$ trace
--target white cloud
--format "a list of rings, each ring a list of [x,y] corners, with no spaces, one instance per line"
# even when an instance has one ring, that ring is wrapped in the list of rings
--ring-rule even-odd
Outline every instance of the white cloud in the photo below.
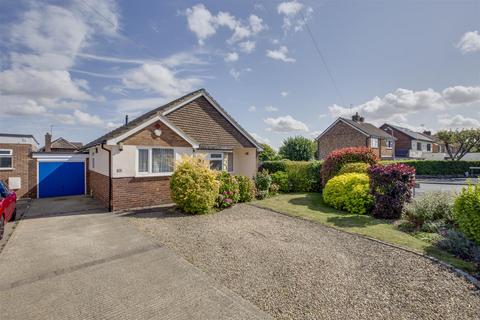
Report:
[[[229,13],[220,11],[217,16],[216,19],[216,23],[220,26],[225,26],[232,30],[237,26],[237,21],[235,17]]]
[[[18,96],[4,96],[0,95],[0,113],[4,115],[20,116],[41,115],[47,112],[45,107],[39,104],[33,100]]]
[[[478,51],[480,51],[480,34],[476,31],[469,31],[471,32],[466,32],[462,37],[458,44],[455,46],[463,53],[470,53]]]
[[[276,107],[272,106],[266,106],[265,109],[265,111],[270,112],[276,112],[280,110]]]
[[[240,42],[238,45],[240,50],[246,53],[250,53],[254,51],[256,44],[254,41],[246,40],[248,41]]]
[[[282,97],[286,97],[290,94],[289,93],[288,91],[281,91],[281,93],[280,93]]]
[[[286,62],[293,62],[297,61],[293,58],[287,56],[288,54],[288,49],[286,46],[282,46],[277,50],[267,50],[266,52],[266,56],[275,60],[280,60]]]
[[[231,68],[229,72],[232,77],[236,80],[239,80],[240,76],[240,72],[235,69]]]
[[[295,119],[292,116],[288,115],[287,116],[283,116],[275,118],[270,118],[264,119],[265,123],[271,127],[266,130],[276,132],[308,132],[308,126],[304,123],[300,121]]]
[[[457,86],[449,87],[442,91],[442,93],[446,101],[452,104],[457,104],[470,103],[480,101],[480,87],[473,87]]]
[[[262,19],[257,16],[252,14],[251,16],[250,14],[249,21],[250,27],[253,34],[256,34],[267,28],[267,26],[263,24],[263,19]]]
[[[475,127],[476,128],[480,127],[480,120],[469,117],[466,117],[462,115],[458,114],[454,116],[446,115],[439,116],[438,122],[445,128],[450,128],[454,129],[459,128],[471,128]]]
[[[73,118],[80,124],[85,126],[89,126],[105,128],[111,128],[116,127],[119,125],[112,122],[104,122],[99,116],[90,114],[79,110],[75,110],[73,114]]]
[[[132,89],[141,89],[149,91],[154,91],[159,93],[165,97],[177,97],[189,91],[193,90],[193,88],[201,83],[200,79],[192,77],[182,78],[178,77],[173,71],[162,65],[158,64],[145,64],[140,67],[129,70],[123,79],[123,82],[126,87]]]
[[[270,140],[267,138],[261,136],[255,133],[251,132],[250,133],[250,134],[254,139],[260,143],[264,143],[266,144],[270,143]]]
[[[319,120],[323,119],[328,116],[327,115],[327,114],[319,114],[318,117]]]
[[[248,110],[250,112],[255,112],[256,110],[256,106],[253,105],[249,107]]]
[[[277,7],[277,11],[279,14],[284,16],[283,21],[283,29],[287,32],[292,28],[296,31],[301,31],[307,21],[311,18],[313,11],[312,7],[307,7],[303,4],[295,0],[280,3]]]
[[[224,59],[227,62],[233,62],[238,60],[239,58],[239,56],[237,52],[231,52],[227,53],[227,54]]]
[[[202,4],[198,4],[186,10],[188,26],[191,31],[196,34],[200,45],[204,44],[205,40],[216,33],[215,20],[209,10]]]

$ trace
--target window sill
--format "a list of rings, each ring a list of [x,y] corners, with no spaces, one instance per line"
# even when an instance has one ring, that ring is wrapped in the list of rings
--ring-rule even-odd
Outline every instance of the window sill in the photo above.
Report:
[[[168,172],[170,173],[136,173],[135,177],[137,178],[148,177],[167,177],[173,175],[173,172]]]
[[[12,167],[10,168],[0,168],[0,171],[12,171],[16,169]]]

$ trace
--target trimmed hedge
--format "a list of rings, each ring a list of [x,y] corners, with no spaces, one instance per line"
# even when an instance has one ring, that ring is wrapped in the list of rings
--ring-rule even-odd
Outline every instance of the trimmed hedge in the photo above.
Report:
[[[476,185],[470,185],[467,187],[463,188],[460,194],[456,199],[454,205],[454,219],[457,223],[461,231],[469,238],[479,244],[480,244],[480,183]]]
[[[288,176],[292,193],[293,192],[307,192],[311,191],[320,193],[321,189],[320,172],[322,164],[322,161],[298,161],[280,160],[278,161],[265,161],[260,166],[259,171],[266,170],[271,174],[280,171],[286,172]]]
[[[459,160],[461,161],[441,160],[402,160],[398,161],[382,161],[381,164],[400,163],[405,164],[412,167],[416,169],[416,175],[462,175],[466,172],[470,172],[469,167],[480,167],[480,161],[467,161]]]

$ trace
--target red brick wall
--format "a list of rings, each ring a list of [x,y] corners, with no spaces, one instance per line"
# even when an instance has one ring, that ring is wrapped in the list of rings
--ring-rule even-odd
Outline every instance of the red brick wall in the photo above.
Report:
[[[155,146],[159,146],[168,147],[172,146],[179,147],[191,147],[191,145],[162,122],[158,122],[146,128],[129,137],[122,142],[126,145]],[[155,129],[159,129],[163,132],[160,137],[155,136],[153,132]]]
[[[113,178],[113,210],[119,210],[133,208],[153,206],[172,203],[170,196],[170,189],[169,185],[170,181],[170,177],[131,177],[127,178]]]
[[[350,126],[342,122],[338,122],[337,124],[326,133],[317,141],[318,145],[318,149],[319,159],[323,159],[331,152],[337,149],[348,147],[363,147],[367,146],[367,138],[366,136]]]
[[[31,151],[31,146],[26,144],[4,144],[0,144],[0,149],[12,149],[13,154],[12,163],[13,170],[0,170],[0,179],[4,181],[8,186],[8,177],[21,177],[21,188],[17,190],[14,190],[19,198],[36,197],[36,161],[30,157]]]
[[[108,208],[109,204],[109,177],[96,172],[90,170],[88,175],[89,177],[88,181],[90,186],[88,188],[93,197],[99,201],[102,205]]]

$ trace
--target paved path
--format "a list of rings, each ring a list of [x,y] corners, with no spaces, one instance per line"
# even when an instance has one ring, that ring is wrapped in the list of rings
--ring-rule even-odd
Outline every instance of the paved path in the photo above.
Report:
[[[25,217],[21,220],[0,256],[0,319],[6,319],[198,319],[271,319],[265,313],[216,282],[170,250],[152,241],[120,218],[103,210],[92,199],[80,197],[35,200]]]

